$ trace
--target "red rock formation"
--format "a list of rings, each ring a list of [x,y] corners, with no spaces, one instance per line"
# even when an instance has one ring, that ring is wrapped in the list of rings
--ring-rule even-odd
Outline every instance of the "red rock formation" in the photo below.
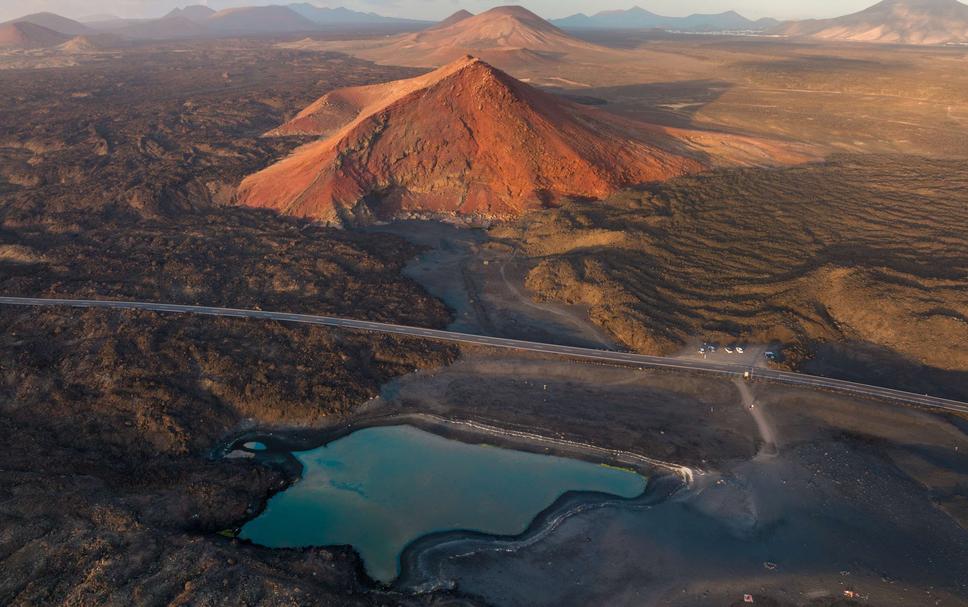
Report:
[[[286,159],[243,180],[236,197],[240,204],[276,209],[287,214],[310,217],[334,224],[375,216],[382,219],[415,213],[439,213],[502,219],[569,197],[601,198],[624,186],[665,179],[704,168],[702,163],[663,128],[627,122],[603,112],[572,103],[533,88],[478,60],[468,56],[419,78],[334,92],[320,100],[294,121],[306,132],[328,132],[343,118],[351,120],[326,139],[304,146]]]

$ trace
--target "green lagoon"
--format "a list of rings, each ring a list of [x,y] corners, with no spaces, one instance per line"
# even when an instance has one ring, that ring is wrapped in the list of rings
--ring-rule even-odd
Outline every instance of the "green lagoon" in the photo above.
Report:
[[[522,534],[537,515],[567,491],[591,491],[629,498],[643,494],[647,480],[634,472],[602,466],[578,460],[458,442],[407,425],[365,428],[314,450],[294,453],[303,466],[303,477],[289,489],[273,497],[262,514],[244,526],[239,536],[270,548],[351,544],[361,555],[371,578],[388,583],[398,576],[400,552],[414,540],[437,531],[468,530],[497,535]]]

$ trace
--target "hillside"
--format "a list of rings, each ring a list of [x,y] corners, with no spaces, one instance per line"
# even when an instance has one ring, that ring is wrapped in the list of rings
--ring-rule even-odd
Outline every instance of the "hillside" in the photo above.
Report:
[[[300,148],[290,157],[242,181],[237,197],[239,204],[275,209],[288,214],[311,217],[334,224],[380,217],[433,213],[490,218],[512,217],[568,197],[602,197],[623,186],[665,179],[705,168],[696,156],[670,151],[683,145],[658,128],[632,124],[536,90],[479,60],[467,56],[431,73],[414,79],[329,94],[296,119],[305,133],[327,134],[344,118],[358,115],[329,138]]]
[[[496,230],[495,237],[520,243],[517,251],[534,261],[526,283],[540,298],[588,305],[591,318],[629,348],[648,354],[675,354],[695,336],[726,343],[732,340],[787,344],[787,363],[796,366],[824,348],[838,348],[851,362],[826,371],[854,380],[864,350],[878,351],[874,373],[885,376],[884,385],[902,385],[922,393],[946,384],[952,396],[968,398],[968,392],[952,373],[968,371],[968,335],[967,246],[968,206],[963,161],[871,156],[784,169],[715,171],[665,182],[645,192],[624,192],[601,204],[579,204],[529,215],[517,224]],[[912,190],[911,183],[939,185]],[[930,374],[916,371],[919,365],[936,370]]]
[[[20,23],[27,23],[38,26],[63,34],[70,36],[75,36],[93,33],[91,28],[79,22],[48,12],[42,12],[24,16],[7,22],[1,25]]]
[[[968,42],[968,6],[956,0],[885,0],[858,13],[832,19],[799,21],[780,25],[772,32],[794,37],[804,37],[828,40],[910,44],[940,44]]]
[[[69,36],[29,22],[17,22],[0,25],[0,49],[25,49],[48,48],[62,44],[69,40]]]

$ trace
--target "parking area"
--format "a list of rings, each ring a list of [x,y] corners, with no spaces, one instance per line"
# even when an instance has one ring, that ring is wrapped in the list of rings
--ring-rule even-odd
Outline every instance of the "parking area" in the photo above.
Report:
[[[740,340],[723,342],[717,342],[696,340],[676,354],[676,358],[699,360],[706,360],[714,362],[737,364],[760,367],[766,367],[771,360],[775,359],[779,349],[766,344],[750,344]]]

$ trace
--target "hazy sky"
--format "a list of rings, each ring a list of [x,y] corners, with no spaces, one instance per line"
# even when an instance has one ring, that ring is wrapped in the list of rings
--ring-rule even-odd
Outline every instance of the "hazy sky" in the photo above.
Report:
[[[692,0],[522,0],[517,2],[547,18],[558,18],[578,12],[593,13],[601,10],[630,7],[636,5],[654,12],[671,16],[681,16],[696,12],[720,12],[733,9],[751,18],[770,16],[783,19],[794,18],[836,16],[860,10],[876,2],[875,0]],[[32,12],[49,11],[75,18],[104,13],[127,17],[146,17],[159,16],[176,7],[194,3],[207,4],[217,9],[242,5],[287,4],[295,0],[0,0],[0,20],[10,19]],[[443,18],[461,7],[476,13],[503,3],[512,5],[513,1],[453,0],[310,0],[320,6],[345,6],[353,9],[377,12],[386,15],[433,19]]]

